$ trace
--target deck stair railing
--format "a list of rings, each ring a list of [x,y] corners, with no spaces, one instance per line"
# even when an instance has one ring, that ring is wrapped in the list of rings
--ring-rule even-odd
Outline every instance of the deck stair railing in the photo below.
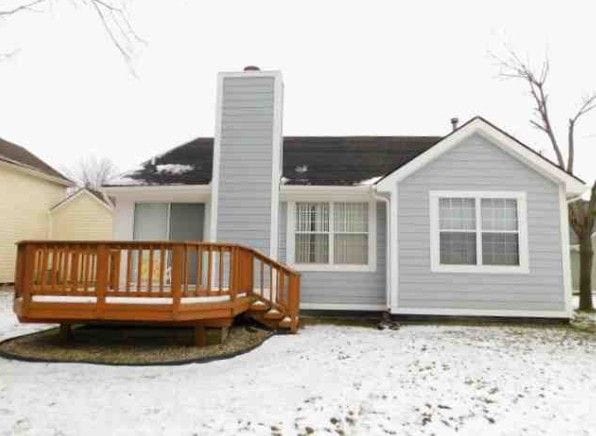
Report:
[[[199,304],[203,303],[232,302],[239,298],[250,297],[249,313],[259,320],[275,327],[297,330],[299,321],[300,275],[288,267],[251,248],[235,244],[197,242],[129,241],[24,241],[18,244],[15,286],[15,298],[22,299],[24,307],[33,302],[41,302],[50,297],[63,302],[85,300],[80,297],[90,297],[97,306],[97,318],[101,320],[102,312],[108,304],[121,302],[136,303],[161,303],[167,305],[173,319],[177,318],[181,305],[185,303]]]

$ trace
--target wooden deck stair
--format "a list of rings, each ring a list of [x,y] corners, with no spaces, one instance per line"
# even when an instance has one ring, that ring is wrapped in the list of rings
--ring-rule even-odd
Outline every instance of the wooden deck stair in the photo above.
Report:
[[[271,328],[296,332],[299,325],[300,274],[251,248],[238,245],[195,242],[142,241],[23,241],[18,244],[14,309],[21,322],[56,322],[64,324],[90,322],[135,322],[171,325],[193,325],[203,330],[207,327],[229,327],[236,316],[245,312],[257,321]],[[199,330],[196,338],[205,337]]]

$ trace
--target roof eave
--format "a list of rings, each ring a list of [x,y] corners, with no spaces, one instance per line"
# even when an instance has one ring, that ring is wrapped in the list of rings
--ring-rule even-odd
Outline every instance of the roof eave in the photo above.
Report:
[[[68,179],[54,176],[48,174],[29,166],[5,157],[0,157],[0,163],[8,166],[30,175],[55,183],[62,185],[66,187],[71,187],[75,186],[75,183]]]
[[[566,172],[547,159],[541,156],[530,148],[483,118],[475,117],[444,138],[435,145],[403,166],[393,171],[375,184],[376,190],[384,192],[391,191],[394,184],[404,179],[452,148],[466,138],[476,133],[480,134],[506,152],[512,155],[546,177],[556,182],[564,184],[567,196],[577,196],[583,194],[588,187],[582,180]]]

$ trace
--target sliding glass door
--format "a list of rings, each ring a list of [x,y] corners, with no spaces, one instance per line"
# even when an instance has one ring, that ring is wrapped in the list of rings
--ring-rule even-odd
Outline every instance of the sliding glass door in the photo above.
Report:
[[[170,205],[169,224],[169,239],[175,241],[203,241],[204,214],[204,204],[198,203],[174,203]]]
[[[133,239],[149,241],[203,241],[204,218],[205,206],[201,203],[135,203]],[[196,254],[190,254],[189,264],[190,272],[189,281],[196,284],[197,261]],[[143,264],[142,268],[148,268],[152,266]],[[148,256],[143,256],[143,260],[148,260]],[[136,269],[137,262],[133,263]]]
[[[169,204],[165,203],[135,203],[134,220],[133,240],[156,241],[169,240]]]

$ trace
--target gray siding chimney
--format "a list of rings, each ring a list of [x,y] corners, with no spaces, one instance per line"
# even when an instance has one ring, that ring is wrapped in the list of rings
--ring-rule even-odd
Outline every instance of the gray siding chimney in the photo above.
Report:
[[[276,71],[260,71],[252,68],[242,72],[220,73],[218,77],[211,205],[211,227],[210,240],[215,241],[245,244],[252,247],[276,259],[278,248],[278,229],[279,187],[282,169],[282,123],[283,87],[281,73]]]

